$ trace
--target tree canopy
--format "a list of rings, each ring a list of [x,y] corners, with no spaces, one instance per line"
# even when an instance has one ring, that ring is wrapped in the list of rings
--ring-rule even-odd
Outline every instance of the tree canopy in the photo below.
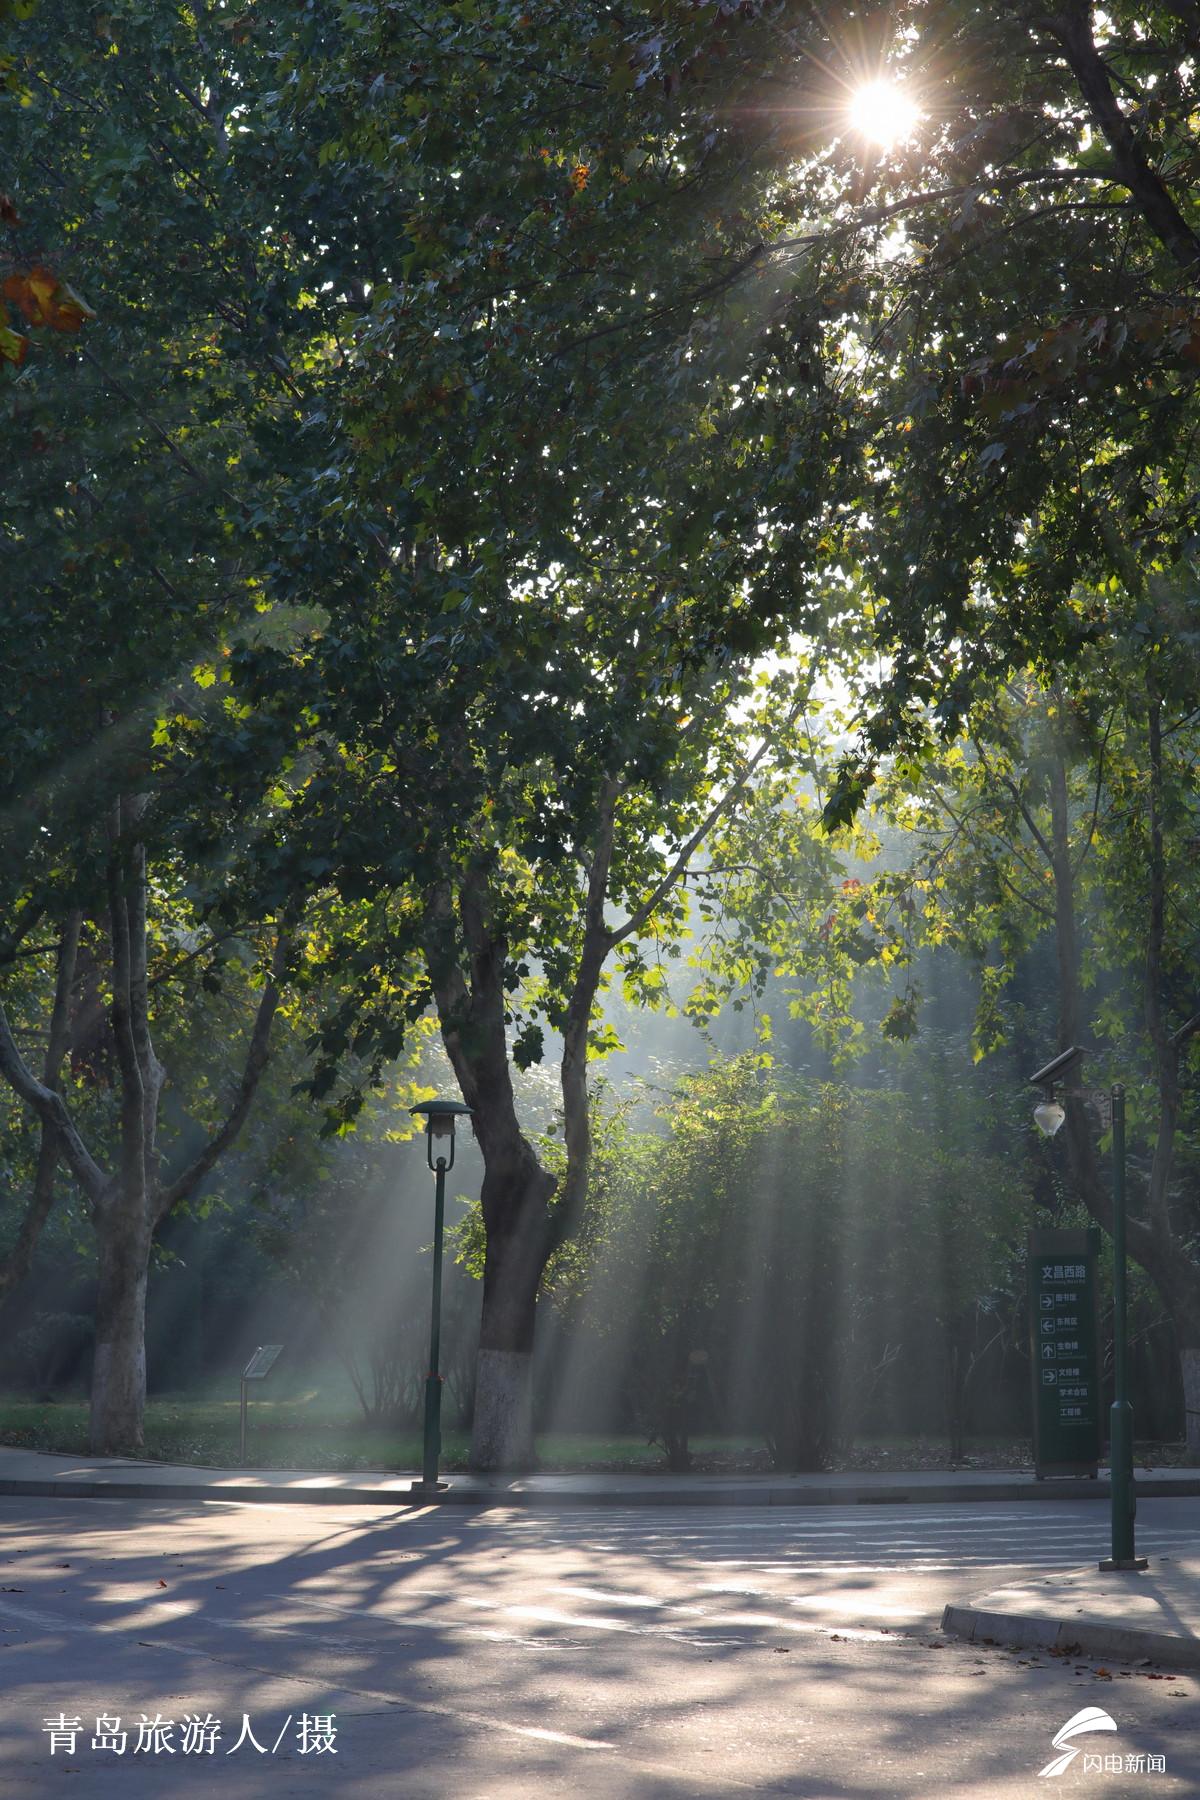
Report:
[[[850,831],[876,777],[961,774],[955,740],[1005,680],[1039,683],[1162,647],[1161,594],[1185,630],[1194,573],[1197,37],[1192,7],[986,6],[955,0],[817,8],[788,1],[482,7],[469,0],[233,7],[41,2],[5,8],[0,356],[13,453],[4,497],[5,657],[0,969],[43,920],[61,952],[93,916],[110,918],[113,1023],[125,1051],[127,1180],[162,1194],[145,1096],[160,1086],[144,1005],[146,909],[168,895],[213,942],[264,928],[263,997],[284,975],[322,997],[307,1086],[336,1130],[432,1007],[488,1161],[484,1352],[526,1358],[541,1271],[584,1205],[590,1149],[586,1065],[611,1041],[599,1017],[607,981],[650,1004],[688,928],[724,906],[738,915],[694,1011],[782,960],[825,972],[832,1015],[845,1016],[859,962],[900,959],[903,931],[785,801],[818,780],[808,727],[831,687],[850,698],[824,824]],[[558,1056],[568,1161],[558,1180],[521,1127],[510,1068]],[[6,1073],[85,1184],[92,1179],[50,1083],[7,1056]],[[889,1035],[907,1035],[914,1000],[897,993]],[[856,103],[879,82],[878,130]]]

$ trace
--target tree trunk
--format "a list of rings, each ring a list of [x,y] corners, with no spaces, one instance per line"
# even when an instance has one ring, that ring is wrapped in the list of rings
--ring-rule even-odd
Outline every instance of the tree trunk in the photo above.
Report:
[[[1180,1347],[1180,1357],[1185,1411],[1186,1441],[1188,1462],[1200,1464],[1200,1341]]]
[[[965,1372],[965,1355],[956,1334],[951,1333],[948,1338],[944,1385],[948,1456],[951,1467],[964,1459]]]
[[[142,1450],[146,1373],[144,1325],[149,1252],[149,1233],[116,1214],[98,1225],[99,1261],[89,1439],[91,1453],[103,1455],[136,1454]]]
[[[489,1236],[486,1258],[470,1462],[472,1468],[484,1472],[516,1471],[530,1468],[534,1462],[532,1371],[537,1292],[549,1247],[544,1200],[527,1194],[516,1205],[512,1232]]]

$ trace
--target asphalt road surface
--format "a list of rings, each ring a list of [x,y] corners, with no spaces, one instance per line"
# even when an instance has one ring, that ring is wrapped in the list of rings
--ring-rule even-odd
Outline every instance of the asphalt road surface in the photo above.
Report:
[[[547,1512],[448,1508],[403,1514],[361,1508],[0,1499],[0,1796],[59,1796],[333,1796],[517,1800],[516,1796],[717,1796],[759,1792],[836,1800],[865,1797],[1200,1794],[1200,1677],[967,1645],[940,1637],[941,1609],[1040,1569],[1071,1569],[1107,1553],[1108,1511],[1104,1502],[781,1509],[657,1508]],[[1139,1548],[1153,1556],[1195,1547],[1200,1500],[1157,1500],[1139,1511]],[[1118,1731],[1086,1736],[1064,1774],[1040,1780],[1055,1731],[1084,1706],[1103,1707]]]

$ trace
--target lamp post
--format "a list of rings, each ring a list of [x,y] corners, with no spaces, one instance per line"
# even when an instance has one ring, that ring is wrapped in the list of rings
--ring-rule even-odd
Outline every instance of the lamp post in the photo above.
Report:
[[[410,1488],[415,1495],[434,1495],[444,1491],[448,1484],[439,1480],[438,1469],[441,1441],[441,1419],[440,1328],[445,1192],[445,1175],[454,1162],[456,1117],[471,1115],[471,1109],[460,1102],[436,1099],[411,1108],[413,1115],[425,1115],[428,1166],[435,1172],[435,1207],[429,1367],[425,1385],[422,1478]]]
[[[1125,1092],[1122,1084],[1113,1084],[1110,1097],[1113,1165],[1113,1294],[1114,1398],[1110,1413],[1111,1556],[1098,1564],[1103,1572],[1147,1569],[1147,1559],[1137,1557],[1135,1543],[1136,1494],[1133,1469],[1133,1414],[1128,1392],[1126,1293],[1127,1287],[1126,1211]],[[1043,1097],[1034,1110],[1035,1123],[1045,1136],[1053,1137],[1066,1119],[1065,1109],[1055,1095],[1055,1088],[1081,1060],[1086,1051],[1077,1046],[1062,1053],[1031,1077],[1031,1084],[1042,1087]]]

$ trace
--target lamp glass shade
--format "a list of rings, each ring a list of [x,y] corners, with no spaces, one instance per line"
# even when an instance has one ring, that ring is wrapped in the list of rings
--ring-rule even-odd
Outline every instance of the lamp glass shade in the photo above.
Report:
[[[1053,1098],[1048,1098],[1041,1101],[1034,1109],[1034,1120],[1039,1130],[1047,1137],[1053,1137],[1064,1123],[1065,1111],[1060,1102]]]

